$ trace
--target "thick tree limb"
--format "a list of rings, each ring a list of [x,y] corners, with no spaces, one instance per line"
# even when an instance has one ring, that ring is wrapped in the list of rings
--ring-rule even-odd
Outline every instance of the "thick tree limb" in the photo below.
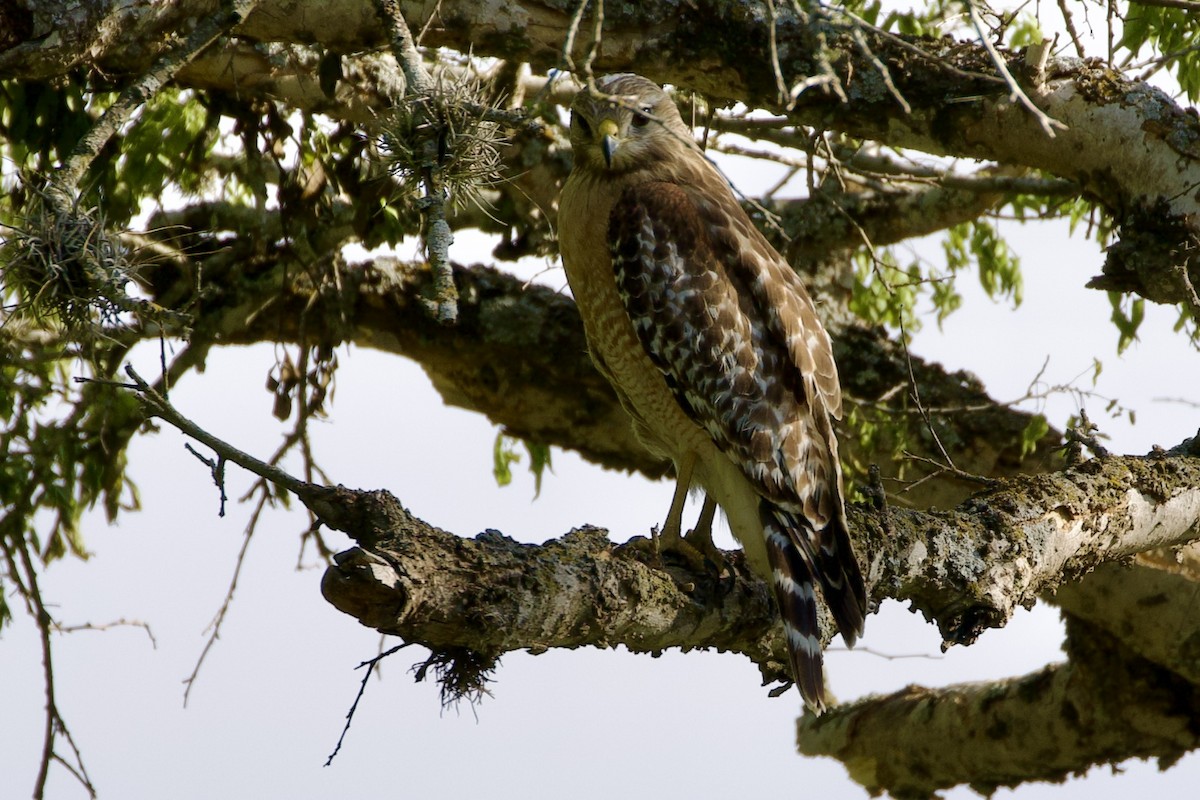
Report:
[[[769,207],[781,216],[780,225],[792,239],[788,243],[778,243],[790,260],[799,264],[829,257],[832,252],[857,250],[865,246],[864,238],[874,246],[883,246],[945,230],[954,225],[975,220],[1004,203],[1009,192],[947,188],[938,186],[919,189],[843,193],[824,189],[808,199],[777,204]]]
[[[1049,138],[1023,106],[1009,99],[1009,89],[983,45],[887,35],[848,17],[816,14],[802,21],[782,7],[774,25],[766,25],[759,6],[746,0],[698,0],[663,4],[627,4],[606,9],[604,37],[593,66],[598,70],[628,70],[756,107],[785,111],[797,122],[929,152],[992,160],[1044,169],[1074,181],[1109,210],[1132,242],[1112,255],[1097,286],[1136,291],[1158,302],[1182,302],[1200,282],[1193,256],[1200,229],[1200,207],[1192,187],[1200,183],[1200,123],[1155,88],[1125,80],[1087,61],[1053,60],[1028,78],[1020,57],[1001,53],[1029,100],[1068,128]],[[161,47],[160,32],[198,12],[200,6],[184,3],[155,15],[117,10],[115,5],[89,3],[89,20],[47,4],[33,15],[30,39],[0,54],[0,76],[52,77],[85,60],[110,74],[142,71]],[[503,13],[470,0],[444,0],[436,5],[439,24],[431,26],[425,44],[481,54],[524,57],[540,70],[557,65],[574,5],[558,8],[533,0],[505,5]],[[339,52],[372,50],[385,43],[369,3],[354,0],[322,5],[320,25],[279,0],[268,0],[238,28],[239,34],[266,42],[312,42]],[[805,92],[790,110],[780,106],[776,67],[768,55],[772,32],[779,63],[789,65],[788,81],[832,65],[849,103],[835,93]],[[424,3],[401,3],[405,18],[425,20],[433,9]],[[117,24],[107,13],[124,13],[121,38],[95,35]],[[1158,238],[1158,247],[1146,253],[1141,245],[1140,232]],[[58,23],[55,37],[38,39],[52,20]],[[237,70],[213,80],[236,81]],[[130,47],[130,34],[141,46]],[[1187,270],[1175,268],[1185,258]]]
[[[1070,615],[1103,630],[1131,651],[1179,675],[1190,683],[1200,686],[1200,617],[1197,613],[1196,598],[1200,596],[1200,546],[1194,544],[1181,550],[1153,551],[1137,555],[1129,565],[1105,564],[1083,580],[1063,586],[1052,601]]]
[[[767,587],[749,574],[738,558],[733,559],[733,576],[719,582],[711,576],[694,576],[684,569],[667,572],[644,565],[633,550],[615,548],[604,530],[584,527],[540,546],[520,544],[492,530],[466,540],[433,528],[405,513],[391,496],[375,494],[365,503],[394,524],[370,550],[358,548],[339,554],[322,581],[322,592],[333,605],[371,627],[427,645],[436,652],[469,650],[494,659],[511,650],[528,649],[537,653],[552,647],[615,646],[620,643],[635,652],[658,652],[671,647],[703,647],[744,653],[761,665],[767,678],[782,679],[786,674],[786,656],[775,630],[775,612]]]
[[[1188,456],[1180,459],[1126,458],[1093,459],[1069,471],[1003,482],[1000,486],[973,496],[952,513],[893,512],[889,532],[870,525],[864,551],[871,554],[868,575],[877,576],[876,591],[882,596],[910,600],[937,623],[947,643],[970,643],[985,628],[1003,625],[1018,606],[1030,607],[1043,595],[1109,561],[1122,559],[1154,548],[1181,544],[1200,536],[1200,460]]]
[[[885,517],[857,506],[851,512],[851,527],[862,541],[858,551],[870,554],[865,570],[874,597],[907,600],[938,625],[947,644],[970,644],[986,628],[1003,626],[1019,606],[1033,606],[1039,596],[1100,566],[1153,548],[1182,544],[1200,536],[1200,460],[1193,458],[1148,459],[1131,457],[1094,460],[1068,472],[1004,481],[1000,487],[976,496],[952,512],[892,512]],[[470,545],[439,531],[442,545],[404,543],[415,524],[423,537],[431,535],[391,498],[372,497],[384,510],[379,519],[402,520],[396,533],[373,521],[361,528],[329,522],[350,534],[370,556],[345,556],[353,568],[383,558],[392,568],[351,573],[334,566],[326,596],[343,610],[388,609],[386,614],[370,613],[368,624],[433,647],[482,647],[483,652],[496,653],[517,647],[558,646],[618,642],[645,649],[687,645],[760,652],[742,642],[710,637],[716,621],[694,616],[682,625],[678,615],[686,597],[660,582],[655,593],[639,587],[648,577],[615,563],[621,557],[591,543],[569,556],[569,563],[582,558],[596,562],[584,578],[541,580],[532,564],[552,564],[551,553],[486,534]],[[621,597],[638,597],[637,619],[613,615],[596,640],[578,641],[578,631],[594,623],[594,598],[616,590]],[[486,637],[478,621],[465,616],[467,610],[491,605],[455,601],[466,593],[505,599],[522,612]],[[675,575],[682,583],[703,586],[707,577],[681,570]],[[706,613],[720,616],[726,612],[710,597]],[[547,543],[558,559],[570,542]],[[442,598],[439,603],[412,603],[413,596]],[[541,621],[554,618],[556,635]],[[536,620],[522,631],[518,619]],[[740,624],[762,625],[743,617]]]
[[[766,681],[784,676],[767,589],[731,559],[735,577],[718,582],[675,565],[668,574],[645,565],[594,529],[579,530],[540,546],[519,544],[493,531],[465,541],[410,517],[389,494],[339,491],[324,499],[354,512],[326,518],[362,545],[339,555],[323,579],[322,591],[332,604],[369,626],[444,653],[477,652],[488,666],[510,649],[624,645],[636,652],[698,647],[741,652],[759,664]],[[1088,623],[1069,624],[1068,663],[1009,681],[929,690],[914,687],[886,698],[871,698],[837,709],[822,719],[802,718],[797,732],[802,753],[837,756],[867,789],[920,798],[967,781],[981,792],[1030,780],[1057,780],[1095,764],[1148,756],[1170,761],[1200,745],[1200,687]],[[1002,626],[1013,609],[1104,562],[1103,571],[1118,569],[1113,563],[1146,547],[1200,538],[1200,460],[1186,457],[1167,461],[1125,458],[1094,461],[1068,473],[1012,482],[949,513],[891,515],[888,550],[867,549],[874,597],[909,599],[937,622],[949,641],[970,642],[984,626]],[[1177,620],[1191,618],[1194,583],[1189,591],[1160,592],[1127,607]],[[857,507],[851,514],[852,528],[878,544],[882,519]],[[1186,648],[1194,649],[1196,622],[1181,630]],[[1154,630],[1134,638],[1162,650]],[[835,633],[826,619],[826,639]]]
[[[769,640],[775,617],[766,587],[744,569],[736,555],[730,558],[732,581],[674,566],[670,577],[638,561],[636,549],[616,551],[603,533],[582,531],[540,546],[521,545],[491,530],[468,542],[412,517],[391,494],[319,486],[298,480],[226,443],[178,411],[131,370],[126,369],[151,413],[201,441],[224,459],[292,491],[325,525],[348,533],[360,547],[340,555],[322,583],[328,601],[372,627],[422,643],[435,651],[468,650],[493,658],[512,649],[622,644],[645,652],[677,647],[713,647],[747,653],[771,676],[779,667]],[[985,627],[1003,627],[1015,609],[1104,563],[1200,539],[1200,457],[1097,458],[1067,472],[1014,479],[970,499],[953,512],[927,513],[850,508],[851,527],[868,559],[865,571],[873,597],[908,600],[939,626],[947,643],[971,643]],[[833,625],[825,619],[826,639],[833,636]]]
[[[533,441],[567,447],[606,467],[637,470],[655,478],[664,474],[669,465],[651,456],[634,437],[626,415],[608,385],[591,364],[575,304],[566,296],[484,267],[456,267],[455,284],[460,287],[460,321],[453,327],[432,324],[422,302],[431,291],[429,270],[384,258],[340,270],[338,280],[316,283],[311,273],[270,264],[252,268],[250,261],[234,257],[204,266],[208,289],[201,297],[194,296],[194,278],[166,263],[144,275],[156,301],[182,307],[199,300],[196,317],[204,322],[198,340],[231,344],[297,340],[303,318],[309,340],[335,345],[347,341],[410,357],[423,365],[446,402],[483,413],[515,435]],[[912,360],[923,402],[933,409],[937,434],[961,469],[982,475],[1008,475],[1051,468],[1060,439],[1056,431],[1046,435],[1033,452],[1022,456],[1019,441],[1031,416],[995,403],[972,376]],[[922,419],[908,407],[908,367],[903,350],[876,331],[854,326],[835,332],[835,348],[847,394],[864,415],[907,419],[908,449],[935,452]],[[954,506],[966,494],[961,486],[936,480],[913,491],[907,499],[918,505]],[[900,469],[891,449],[860,453],[846,436],[848,453],[864,463],[878,462],[888,476]]]
[[[1164,768],[1200,744],[1200,688],[1132,652],[1100,628],[1068,620],[1068,661],[1016,679],[929,690],[914,686],[889,696],[869,698],[834,710],[821,718],[803,717],[798,722],[798,745],[804,755],[830,755],[844,762],[852,778],[873,793],[885,791],[897,798],[932,798],[937,791],[966,783],[985,795],[1000,787],[1031,781],[1061,781],[1096,764],[1117,763],[1133,757],[1159,759]]]

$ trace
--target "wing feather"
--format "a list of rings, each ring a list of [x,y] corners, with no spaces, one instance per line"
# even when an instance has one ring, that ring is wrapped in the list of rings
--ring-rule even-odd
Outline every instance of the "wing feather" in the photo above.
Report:
[[[778,507],[780,524],[819,581],[847,641],[861,632],[866,603],[862,579],[848,537],[836,443],[829,416],[840,409],[840,392],[829,340],[798,278],[757,231],[729,195],[726,202],[736,209],[721,208],[719,193],[704,193],[668,182],[648,182],[626,188],[609,217],[609,244],[619,293],[645,351],[664,376],[681,406],[739,466],[766,500]]]
[[[822,528],[840,509],[840,491],[824,492],[818,487],[837,484],[836,445],[828,419],[831,401],[841,402],[828,339],[799,283],[781,283],[773,266],[753,246],[757,243],[736,226],[747,218],[714,224],[710,208],[695,202],[689,189],[665,182],[650,182],[627,188],[610,213],[609,242],[619,293],[641,342],[680,400],[723,451],[731,454],[770,501],[796,507]]]

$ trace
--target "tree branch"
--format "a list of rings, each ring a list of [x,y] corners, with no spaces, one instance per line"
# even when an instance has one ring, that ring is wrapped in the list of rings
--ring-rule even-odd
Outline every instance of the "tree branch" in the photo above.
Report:
[[[541,546],[521,545],[491,530],[468,542],[413,518],[390,493],[319,486],[300,480],[227,444],[181,414],[131,369],[125,369],[153,414],[207,445],[222,458],[292,491],[326,525],[349,534],[361,547],[340,555],[322,583],[327,600],[370,626],[439,651],[467,650],[493,659],[512,649],[624,644],[637,651],[655,651],[670,647],[712,647],[745,653],[759,664],[768,678],[777,676],[783,663],[774,649],[774,612],[767,589],[731,554],[732,584],[686,566],[673,567],[670,576],[639,562],[635,550],[616,551],[603,533],[579,531]],[[1093,459],[1067,472],[1007,480],[947,513],[850,508],[851,527],[869,559],[865,570],[874,597],[907,600],[938,625],[947,644],[970,644],[985,628],[1004,626],[1015,610],[1104,563],[1200,538],[1200,459],[1191,456]],[[835,633],[831,621],[824,619],[827,640]]]
[[[782,6],[771,32],[757,14],[745,12],[746,0],[698,0],[679,4],[668,25],[656,6],[624,5],[606,10],[604,37],[594,57],[597,70],[641,72],[654,79],[786,114],[792,121],[937,154],[979,158],[1046,170],[1074,182],[1115,217],[1128,248],[1114,248],[1095,287],[1135,292],[1159,303],[1188,301],[1188,285],[1200,285],[1200,203],[1193,188],[1200,183],[1200,124],[1161,92],[1080,60],[1048,61],[1032,86],[1022,78],[1027,69],[1018,55],[997,52],[1030,102],[1069,128],[1050,139],[1020,104],[1009,100],[1008,84],[994,75],[995,61],[981,44],[901,37],[829,11],[805,24]],[[524,55],[537,68],[556,67],[571,14],[529,1],[512,3],[507,14],[494,14],[469,0],[443,0],[439,5],[440,25],[428,30],[427,44],[483,55]],[[149,40],[144,48],[125,48],[125,38],[94,36],[109,20],[88,18],[50,40],[27,41],[0,54],[0,76],[49,77],[82,60],[109,74],[143,71],[162,46]],[[385,43],[374,13],[350,2],[325,9],[320,26],[283,8],[280,0],[265,0],[238,30],[263,42],[309,40],[340,52],[372,50]],[[782,105],[772,62],[767,56],[772,31],[780,62],[803,74],[821,74],[821,65],[835,64],[849,100],[812,90]],[[213,78],[230,91],[254,93],[257,74],[227,69]],[[195,12],[189,2],[181,2],[153,21],[160,26]],[[694,53],[704,51],[721,70],[693,70]],[[54,3],[34,12],[46,15],[43,27],[56,20]],[[332,111],[329,100],[308,92],[311,101]],[[399,11],[415,14],[419,4],[403,3]],[[905,97],[907,112],[894,98]]]
[[[889,34],[834,12],[802,18],[781,6],[774,26],[766,26],[750,0],[696,0],[671,6],[627,4],[605,11],[604,45],[594,59],[596,70],[632,71],[707,94],[786,114],[794,122],[932,153],[991,160],[1041,169],[1076,183],[1112,214],[1128,247],[1114,249],[1095,287],[1136,292],[1156,302],[1180,303],[1189,299],[1188,284],[1200,286],[1200,203],[1193,188],[1200,183],[1200,123],[1159,90],[1082,60],[1050,60],[1029,80],[1023,58],[1001,50],[996,52],[1032,104],[1068,127],[1051,139],[1020,103],[1010,100],[1008,83],[994,75],[995,63],[983,45]],[[509,4],[502,15],[468,0],[441,0],[439,25],[429,29],[426,44],[485,56],[524,57],[538,70],[557,66],[574,5],[558,9],[531,0]],[[114,24],[103,17],[89,28],[68,28],[51,40],[29,40],[0,54],[0,76],[48,77],[82,61],[107,74],[141,73],[163,47],[148,38],[140,48],[129,48],[126,36],[96,39],[94,27]],[[263,42],[310,41],[337,52],[366,52],[386,43],[372,9],[346,1],[323,8],[321,25],[287,10],[282,0],[265,0],[238,30]],[[767,40],[773,33],[780,62],[799,75],[821,74],[831,64],[846,87],[848,103],[834,93],[809,91],[781,105]],[[140,17],[132,28],[146,35],[196,12],[192,2],[181,2],[150,22]],[[210,78],[231,91],[254,93],[258,73],[227,69]],[[34,29],[55,27],[57,3],[36,8]],[[704,52],[712,68],[693,69],[696,52]],[[310,93],[310,100],[336,113],[330,101]],[[418,13],[419,3],[400,3],[401,13]],[[908,112],[895,100],[898,94],[909,106]],[[1143,246],[1157,237],[1158,247]]]
[[[375,5],[388,31],[392,52],[403,69],[406,87],[403,101],[410,104],[415,141],[408,143],[419,156],[421,180],[424,190],[421,206],[425,224],[424,240],[429,264],[435,275],[435,292],[431,308],[438,321],[444,324],[453,324],[458,318],[457,295],[448,250],[453,237],[446,219],[446,196],[441,170],[446,154],[440,151],[445,146],[442,138],[447,135],[444,121],[437,118],[433,105],[434,83],[427,71],[397,0],[375,0]]]
[[[1130,564],[1106,563],[1080,581],[1065,585],[1050,600],[1072,616],[1103,630],[1131,651],[1180,676],[1191,683],[1200,686],[1200,663],[1195,652],[1200,639],[1200,617],[1196,613],[1195,599],[1200,591],[1200,545],[1194,544],[1178,550],[1151,551],[1136,555]]]
[[[205,324],[193,339],[224,344],[298,340],[301,312],[307,308],[307,340],[335,345],[347,341],[412,358],[422,364],[447,403],[482,413],[516,437],[572,449],[595,463],[612,468],[637,470],[653,478],[664,475],[669,465],[651,455],[634,437],[631,425],[607,382],[594,370],[573,300],[553,291],[485,267],[456,267],[454,281],[462,289],[456,326],[432,324],[423,304],[432,289],[429,270],[386,258],[342,268],[338,282],[327,281],[318,286],[309,272],[274,263],[261,265],[271,273],[249,272],[248,262],[235,258],[204,265],[207,287],[199,297],[187,273],[143,273],[157,300],[192,309]],[[997,404],[971,376],[913,359],[913,367],[925,404],[946,411],[935,415],[939,435],[962,470],[978,474],[1004,475],[1048,469],[1061,436],[1051,430],[1031,453],[1021,454],[1021,437],[1032,416]],[[846,394],[867,413],[905,420],[908,450],[931,448],[930,433],[919,419],[893,413],[907,406],[908,363],[902,349],[875,329],[850,326],[834,331],[835,348]],[[955,484],[936,480],[909,495],[911,503],[953,507],[966,493]],[[894,476],[902,466],[891,449],[860,453],[846,436],[846,457],[880,463],[886,476]]]
[[[181,45],[166,51],[152,68],[140,75],[137,80],[123,91],[116,101],[78,142],[58,176],[61,187],[70,196],[75,195],[80,181],[91,163],[115,133],[186,64],[223,34],[243,21],[257,4],[259,0],[224,0],[218,13],[204,16]],[[69,208],[73,202],[66,201],[63,208]]]
[[[1200,688],[1132,653],[1100,628],[1068,619],[1068,663],[1052,665],[1022,678],[937,689],[909,688],[885,697],[867,698],[815,719],[809,715],[798,720],[798,744],[801,754],[835,756],[847,766],[851,777],[875,795],[884,791],[895,797],[915,798],[934,797],[937,791],[966,783],[985,796],[997,788],[1032,781],[1060,782],[1097,764],[1118,763],[1132,757],[1155,758],[1168,765],[1200,744],[1200,733],[1194,721],[1200,717]]]
[[[1193,458],[1152,459],[1128,457],[1093,460],[1069,472],[1004,481],[1001,487],[976,495],[953,512],[890,511],[887,518],[859,506],[850,510],[851,528],[862,541],[858,551],[870,554],[864,573],[871,576],[873,597],[906,600],[938,625],[947,644],[969,644],[988,627],[1002,627],[1017,609],[1102,564],[1157,547],[1182,544],[1200,536],[1200,460]],[[706,616],[679,621],[680,604],[697,601],[660,583],[653,592],[639,587],[647,574],[620,563],[621,555],[591,543],[567,557],[556,548],[571,547],[570,538],[535,548],[486,533],[469,545],[412,519],[393,499],[370,498],[385,509],[372,516],[396,526],[392,532],[378,522],[341,528],[358,541],[372,564],[382,557],[394,569],[353,574],[334,566],[329,581],[353,581],[353,589],[326,588],[327,597],[342,609],[373,609],[364,623],[435,648],[459,646],[493,654],[521,647],[569,647],[606,642],[650,650],[682,645],[759,652],[745,640],[731,641],[721,625],[721,605],[710,598]],[[481,606],[461,602],[464,593],[501,594],[519,610],[511,624],[481,628],[465,609]],[[622,597],[638,597],[636,616],[615,615],[582,640],[578,632],[595,625],[595,598],[617,589]],[[512,575],[530,575],[533,563],[555,563],[561,556],[570,562],[595,561],[585,577],[569,580],[529,577],[510,586]],[[683,585],[705,586],[706,576],[678,568],[672,573]],[[761,618],[740,618],[749,625],[761,636]],[[413,605],[412,596],[442,598]],[[419,544],[406,543],[414,530],[420,533]],[[360,556],[349,557],[353,567],[361,566]],[[538,614],[555,621],[552,631]],[[774,619],[768,602],[765,615]]]

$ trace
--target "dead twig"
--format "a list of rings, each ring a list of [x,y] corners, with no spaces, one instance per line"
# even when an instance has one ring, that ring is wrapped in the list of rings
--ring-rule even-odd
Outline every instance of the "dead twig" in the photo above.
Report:
[[[356,669],[367,668],[362,680],[357,694],[346,716],[345,724],[334,748],[323,766],[329,767],[340,750],[350,727],[360,701],[364,695],[370,677],[374,673],[379,662],[411,644],[410,642],[403,642],[358,665]]]
[[[1046,135],[1053,139],[1056,135],[1055,130],[1067,130],[1067,126],[1051,117],[1034,104],[1009,70],[1004,59],[990,39],[980,16],[974,0],[964,0],[969,15],[983,45],[997,69],[1009,87],[1011,100],[1020,104],[1033,115]]]

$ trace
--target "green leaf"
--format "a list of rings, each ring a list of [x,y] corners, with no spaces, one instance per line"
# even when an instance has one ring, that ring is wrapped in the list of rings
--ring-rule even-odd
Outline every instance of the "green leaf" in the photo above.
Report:
[[[1126,12],[1121,38],[1117,44],[1117,50],[1127,50],[1127,58],[1137,57],[1147,47],[1175,78],[1190,101],[1195,102],[1200,96],[1200,16],[1191,10],[1152,7],[1132,3]],[[1126,60],[1118,57],[1117,62]]]
[[[1121,354],[1131,343],[1137,339],[1137,331],[1144,319],[1145,311],[1144,299],[1138,298],[1131,299],[1126,295],[1115,292],[1108,292],[1109,298],[1113,310],[1110,318],[1118,331],[1117,353]]]
[[[1042,414],[1036,414],[1031,417],[1021,434],[1021,459],[1035,450],[1039,441],[1049,432],[1050,428],[1046,417]]]
[[[511,464],[520,461],[520,454],[516,452],[514,446],[517,440],[499,431],[496,437],[493,449],[493,474],[498,486],[508,486],[512,480]]]
[[[1018,49],[1042,42],[1045,37],[1035,16],[1023,14],[1006,28],[1006,35],[1009,49]]]
[[[870,253],[859,251],[853,257],[855,265],[855,288],[849,304],[850,310],[868,323],[886,325],[893,328],[903,327],[910,333],[919,329],[920,323],[914,312],[919,290],[925,281],[919,265],[916,261],[903,270],[898,266],[890,249],[884,249],[877,263]]]
[[[535,484],[535,500],[540,494],[544,471],[548,468],[552,469],[550,448],[546,444],[525,440],[524,445],[530,457],[530,472],[534,474]]]

